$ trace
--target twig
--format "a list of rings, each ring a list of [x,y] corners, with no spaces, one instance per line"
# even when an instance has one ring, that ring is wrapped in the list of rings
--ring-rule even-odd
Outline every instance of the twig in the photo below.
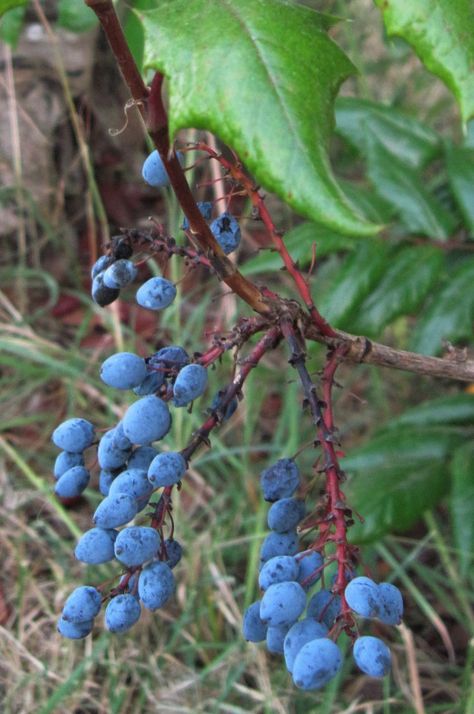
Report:
[[[255,184],[244,172],[240,163],[230,161],[203,142],[197,142],[193,148],[204,151],[212,158],[217,160],[235,180],[241,184],[248,196],[269,233],[272,240],[288,272],[291,276],[302,299],[308,310],[314,324],[323,336],[335,337],[336,333],[320,314],[314,303],[308,283],[292,258],[284,242],[282,235],[276,228],[262,196]]]
[[[145,122],[148,133],[160,155],[171,185],[179,203],[190,224],[190,230],[209,260],[219,278],[257,312],[270,318],[277,313],[283,300],[269,290],[262,290],[242,275],[235,265],[229,260],[219,245],[198,208],[176,154],[170,148],[166,111],[161,96],[164,75],[156,73],[149,90],[144,83],[128,46],[114,7],[112,0],[85,0],[86,4],[96,13],[120,68],[122,75]]]
[[[363,336],[358,336],[338,330],[335,338],[325,337],[307,319],[304,328],[304,334],[306,338],[334,348],[341,344],[347,346],[343,359],[350,362],[371,364],[383,367],[411,372],[427,376],[473,382],[474,378],[474,361],[466,359],[458,360],[450,358],[443,358],[433,357],[394,348],[373,341]]]

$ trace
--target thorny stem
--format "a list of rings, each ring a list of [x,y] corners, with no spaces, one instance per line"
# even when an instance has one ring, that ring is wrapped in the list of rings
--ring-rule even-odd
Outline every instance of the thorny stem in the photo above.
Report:
[[[261,338],[243,361],[238,374],[226,390],[222,398],[219,411],[225,412],[226,408],[234,398],[240,395],[245,381],[250,373],[259,363],[268,350],[275,348],[281,338],[281,331],[279,327],[271,327]],[[209,445],[209,436],[211,432],[221,421],[219,414],[216,410],[196,431],[187,446],[180,452],[187,463],[202,444]],[[172,502],[171,498],[174,485],[164,488],[156,507],[150,525],[161,532],[167,515],[171,516]],[[253,322],[249,320],[248,331],[250,337],[251,331],[258,325],[257,321]]]
[[[203,142],[198,142],[192,146],[197,150],[205,151],[212,158],[217,160],[235,180],[241,184],[247,194],[270,235],[273,242],[288,272],[291,276],[302,299],[308,310],[314,324],[322,335],[328,337],[338,337],[336,333],[320,314],[314,303],[308,283],[291,256],[285,244],[281,233],[277,230],[265,203],[264,198],[255,184],[244,172],[240,163],[230,161]]]
[[[287,313],[290,305],[268,290],[260,290],[240,274],[215,243],[214,238],[195,203],[175,155],[168,159],[168,142],[167,129],[164,125],[165,115],[160,93],[163,77],[158,75],[155,81],[154,101],[150,104],[149,99],[150,91],[141,78],[127,44],[111,0],[85,0],[86,4],[97,14],[127,85],[142,116],[146,120],[150,107],[154,107],[155,135],[151,137],[160,139],[158,149],[169,174],[180,177],[178,200],[190,223],[190,229],[209,260],[218,277],[255,310],[269,318],[269,325],[279,312]],[[347,347],[344,360],[358,363],[362,362],[436,377],[474,382],[474,360],[429,357],[392,348],[354,335],[330,328],[309,301],[304,301],[310,312],[310,321],[303,319],[305,337],[335,348],[343,342]]]
[[[335,446],[337,440],[334,424],[332,404],[332,392],[335,372],[344,355],[345,346],[341,345],[329,352],[322,378],[324,400],[320,400],[307,368],[303,337],[298,333],[288,320],[282,324],[282,331],[291,351],[290,363],[297,371],[302,385],[306,401],[309,406],[316,429],[317,442],[321,447],[323,454],[323,469],[326,475],[326,500],[324,517],[318,522],[319,530],[319,537],[312,547],[316,550],[321,550],[330,540],[335,546],[335,558],[338,568],[333,590],[342,597],[342,622],[347,626],[351,626],[352,618],[343,594],[347,583],[348,570],[354,562],[356,549],[347,542],[347,530],[352,521],[351,512],[345,501],[345,497],[340,487],[343,473],[340,467]]]
[[[220,410],[225,412],[226,407],[231,403],[234,398],[240,395],[244,383],[250,373],[258,364],[267,351],[276,347],[281,338],[282,333],[279,327],[274,326],[264,334],[245,359],[241,363],[239,372],[230,385],[226,389],[221,401]],[[200,445],[209,443],[208,438],[211,431],[220,421],[219,415],[216,413],[209,417],[194,434],[190,442],[181,452],[182,456],[188,461]]]
[[[102,26],[121,71],[122,75],[145,122],[148,133],[160,155],[177,199],[190,224],[190,230],[197,242],[204,251],[218,277],[258,313],[271,318],[281,306],[282,300],[275,294],[267,290],[261,290],[241,274],[237,267],[229,260],[216,240],[197,205],[175,152],[170,147],[166,112],[161,94],[164,77],[160,73],[156,73],[149,90],[144,84],[129,48],[111,0],[85,0],[86,4],[95,12]]]

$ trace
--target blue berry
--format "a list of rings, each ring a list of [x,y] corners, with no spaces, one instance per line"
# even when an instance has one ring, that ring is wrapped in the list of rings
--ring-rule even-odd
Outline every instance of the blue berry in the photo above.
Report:
[[[278,582],[295,581],[298,579],[299,565],[294,557],[284,555],[270,558],[263,566],[260,572],[258,581],[261,589],[265,590],[271,585]]]
[[[104,307],[112,303],[119,297],[120,291],[117,289],[108,288],[104,283],[104,272],[100,272],[93,278],[91,292],[92,298],[97,305]]]
[[[260,618],[260,609],[261,601],[259,600],[250,605],[244,612],[242,628],[244,639],[253,642],[258,642],[262,641],[266,638],[267,626]]]
[[[113,258],[111,256],[102,255],[98,259],[93,265],[91,269],[91,279],[94,279],[99,273],[103,273],[113,262]]]
[[[105,496],[109,495],[110,486],[117,475],[117,471],[115,470],[101,469],[99,476],[99,490],[102,495]]]
[[[155,457],[159,453],[156,449],[150,446],[141,446],[134,451],[130,457],[127,464],[129,469],[138,469],[147,471],[149,466]]]
[[[103,435],[99,442],[97,456],[99,464],[101,468],[110,470],[122,467],[126,462],[129,457],[130,449],[122,449],[118,447],[115,441],[115,429],[111,429]]]
[[[92,619],[91,620],[75,623],[66,620],[61,616],[58,621],[57,626],[58,632],[64,637],[71,639],[82,639],[91,633],[94,623]]]
[[[260,549],[260,564],[262,565],[272,558],[284,555],[294,555],[297,553],[299,545],[298,537],[295,531],[293,531],[286,533],[278,533],[272,532],[265,538]]]
[[[167,558],[164,562],[172,569],[179,563],[182,557],[183,551],[182,547],[178,541],[174,539],[167,539],[163,542],[166,549]]]
[[[138,584],[138,592],[141,600],[146,608],[153,611],[163,606],[174,592],[175,587],[174,576],[169,566],[162,562],[152,562],[145,567],[140,574]]]
[[[292,625],[298,618],[304,610],[306,603],[306,595],[304,591],[297,582],[283,582],[270,585],[262,597],[260,609],[260,617],[262,621],[273,627],[281,627],[287,625]]]
[[[354,659],[360,670],[372,677],[382,677],[387,674],[391,666],[391,654],[389,649],[382,640],[376,637],[368,636],[358,637],[354,645],[353,652]]]
[[[236,396],[224,407],[222,406],[223,400],[226,394],[226,390],[219,390],[215,396],[214,396],[209,409],[210,413],[216,412],[218,415],[222,423],[223,423],[229,420],[236,410],[238,406],[238,400]]]
[[[219,244],[225,254],[230,254],[238,248],[241,240],[241,232],[239,224],[235,217],[231,215],[228,211],[225,211],[211,223],[210,228],[216,240]]]
[[[60,424],[54,431],[52,435],[52,440],[55,445],[62,450],[74,453],[81,453],[93,443],[94,439],[94,426],[88,421],[81,418],[71,418]]]
[[[75,466],[84,466],[84,459],[82,453],[77,453],[62,451],[56,458],[54,466],[54,475],[55,479],[59,479],[63,474],[71,468]]]
[[[171,418],[167,404],[159,398],[153,395],[149,395],[140,399],[129,407],[123,419],[123,426],[126,436],[134,443],[140,445],[147,445],[156,440],[163,438],[169,431],[171,424]]]
[[[139,619],[141,614],[141,608],[138,600],[132,594],[122,594],[114,597],[108,604],[105,611],[105,625],[108,630],[114,633],[121,633],[126,631],[132,627]]]
[[[274,654],[283,654],[284,648],[284,641],[290,626],[274,627],[269,626],[267,630],[266,639],[266,646],[268,651]]]
[[[292,459],[283,458],[262,472],[260,476],[260,480],[265,500],[271,502],[277,501],[284,498],[290,497],[298,487],[300,482],[300,476],[298,467]]]
[[[107,562],[114,559],[114,544],[119,532],[113,529],[93,528],[84,533],[79,540],[75,549],[75,555],[76,559],[89,564],[99,564]]]
[[[344,595],[348,605],[353,611],[362,616],[369,618],[378,616],[381,606],[378,587],[376,583],[369,578],[361,576],[355,578],[349,582],[345,589]]]
[[[307,618],[295,623],[289,630],[284,642],[284,655],[287,670],[292,674],[294,662],[298,653],[304,645],[313,640],[326,637],[328,633],[328,628],[323,624],[311,618]]]
[[[205,202],[197,202],[197,205],[202,215],[206,221],[210,220],[212,213],[212,203],[204,201]],[[184,216],[182,226],[181,225],[182,230],[189,230],[189,222],[186,216]]]
[[[57,480],[54,491],[61,498],[72,498],[81,495],[89,483],[90,477],[89,471],[88,471],[82,466],[74,466],[67,471]]]
[[[342,656],[338,646],[332,641],[326,638],[319,638],[309,642],[302,647],[295,658],[293,665],[293,681],[298,688],[305,690],[312,690],[321,688],[336,676],[342,665]]]
[[[145,282],[138,290],[136,295],[136,299],[139,305],[150,310],[159,310],[164,309],[173,303],[176,296],[176,288],[173,283],[162,277],[154,277]]]
[[[267,519],[269,529],[279,532],[288,531],[294,529],[303,518],[306,510],[304,501],[291,498],[282,498],[274,503],[269,509]]]
[[[148,480],[146,471],[140,469],[130,468],[117,475],[110,487],[109,492],[110,496],[116,495],[120,493],[125,493],[134,498],[138,501],[144,498],[148,499],[154,489]]]
[[[203,394],[207,386],[208,379],[207,370],[199,364],[189,364],[181,369],[177,377],[173,387],[174,405],[180,407],[185,406],[192,401]]]
[[[100,503],[93,516],[93,521],[96,526],[101,528],[110,529],[124,525],[134,518],[137,512],[138,508],[136,500],[127,494],[120,493],[115,496],[108,496]]]
[[[148,473],[148,479],[154,488],[172,486],[180,481],[186,470],[187,466],[186,462],[182,455],[178,452],[164,452],[157,455],[149,466]]]
[[[119,352],[106,359],[102,364],[100,370],[100,376],[103,382],[109,386],[122,390],[131,389],[141,384],[147,375],[147,370],[145,360],[137,355],[129,352]]]
[[[121,259],[114,262],[105,270],[103,278],[104,284],[106,287],[114,289],[119,289],[124,287],[134,281],[138,273],[138,271],[134,263],[126,259]]]
[[[92,620],[98,613],[101,607],[102,598],[100,593],[96,588],[89,586],[79,586],[68,597],[63,607],[62,616],[65,621],[74,623],[78,623]]]
[[[332,627],[337,617],[341,611],[341,599],[339,595],[336,595],[325,589],[322,589],[312,596],[308,604],[307,611],[307,617],[311,617],[325,624],[328,628]]]
[[[113,436],[112,441],[115,446],[119,449],[123,451],[130,452],[133,446],[132,442],[128,438],[125,434],[123,428],[122,422],[119,422],[113,430]]]
[[[164,383],[165,379],[164,373],[157,371],[153,371],[148,373],[144,380],[136,387],[132,390],[138,396],[145,396],[156,393]]]
[[[138,566],[151,559],[157,555],[160,544],[160,538],[156,530],[150,527],[140,526],[133,526],[121,530],[115,542],[115,555],[118,560],[128,567]]]
[[[161,158],[157,150],[154,150],[147,158],[144,163],[142,170],[142,176],[146,183],[154,187],[164,187],[169,185],[169,178],[164,166]],[[177,150],[176,155],[181,165],[184,163],[184,154]]]
[[[160,349],[150,359],[150,364],[155,365],[155,364],[159,365],[163,364],[166,368],[173,368],[180,369],[189,363],[189,356],[182,346],[170,345]]]
[[[382,583],[378,585],[378,591],[380,602],[380,610],[378,617],[383,623],[390,625],[396,625],[400,624],[403,614],[403,598],[398,588],[390,583]]]
[[[299,566],[299,574],[297,579],[305,590],[307,590],[316,582],[321,578],[322,571],[322,567],[324,563],[324,559],[320,553],[313,551],[306,551],[304,556],[298,558]]]

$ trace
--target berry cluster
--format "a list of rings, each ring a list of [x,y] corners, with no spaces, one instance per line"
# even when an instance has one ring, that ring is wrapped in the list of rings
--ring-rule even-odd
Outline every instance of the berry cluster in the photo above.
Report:
[[[384,676],[390,669],[391,658],[389,649],[379,638],[367,636],[359,637],[353,630],[353,613],[369,618],[377,618],[386,624],[399,624],[403,613],[403,603],[399,589],[388,583],[377,585],[367,577],[352,578],[347,572],[348,583],[342,596],[322,587],[307,600],[307,593],[323,576],[325,562],[321,553],[311,549],[298,553],[298,539],[297,528],[305,516],[305,502],[292,497],[300,485],[300,473],[293,459],[283,458],[262,472],[260,479],[264,498],[273,504],[268,511],[267,522],[272,531],[264,540],[260,552],[260,571],[258,581],[263,596],[246,610],[243,621],[243,635],[248,641],[257,642],[265,640],[268,652],[284,655],[286,667],[297,687],[307,690],[318,689],[328,683],[342,667],[342,653],[334,641],[344,628],[355,640],[353,652],[355,662],[362,671],[374,677]]]
[[[187,469],[186,459],[178,452],[166,451],[160,452],[151,444],[164,438],[172,425],[168,402],[177,407],[185,406],[202,394],[207,385],[207,370],[199,364],[189,362],[189,357],[181,346],[167,346],[146,360],[134,354],[125,352],[112,355],[101,366],[100,374],[105,383],[120,390],[131,389],[142,396],[129,407],[122,421],[104,434],[98,443],[97,458],[100,467],[99,488],[104,498],[93,515],[94,527],[85,532],[76,545],[75,555],[78,560],[93,565],[116,560],[126,569],[119,583],[109,594],[110,600],[105,611],[105,625],[111,632],[124,632],[138,620],[141,610],[140,603],[150,611],[163,606],[174,592],[174,578],[172,570],[181,558],[181,546],[172,536],[163,538],[164,515],[155,509],[150,526],[126,525],[150,504],[150,498],[159,489],[165,490],[179,483]],[[85,419],[70,419],[58,426],[53,435],[54,444],[64,450],[57,457],[54,472],[58,479],[55,490],[58,496],[68,498],[80,495],[89,482],[90,473],[85,469],[83,451],[94,444],[94,427]],[[88,635],[103,600],[98,589],[80,586],[68,598],[58,625],[59,632],[67,637],[76,639]],[[166,498],[159,501],[161,510]]]
[[[189,355],[181,345],[168,345],[145,358],[130,352],[113,353],[101,364],[100,377],[106,385],[119,390],[131,390],[136,397],[119,422],[97,439],[93,425],[85,419],[69,419],[56,428],[51,439],[62,451],[55,461],[56,494],[63,499],[78,497],[91,481],[83,452],[96,446],[96,454],[90,461],[99,464],[98,488],[103,497],[93,516],[93,526],[82,535],[75,548],[75,558],[92,566],[116,560],[122,569],[115,586],[78,586],[67,599],[57,627],[61,634],[75,640],[89,635],[101,606],[105,603],[105,627],[112,632],[125,632],[139,620],[142,606],[153,612],[166,604],[176,589],[173,570],[182,557],[182,548],[174,536],[172,489],[179,488],[195,450],[208,443],[211,430],[231,418],[237,408],[245,378],[267,352],[285,339],[291,351],[290,365],[297,371],[315,427],[315,445],[321,448],[325,465],[314,464],[316,473],[325,472],[326,488],[318,512],[307,514],[304,496],[307,489],[294,458],[282,458],[261,473],[260,481],[264,499],[271,504],[266,518],[270,531],[261,545],[258,583],[263,595],[246,610],[243,620],[244,638],[255,643],[265,640],[269,652],[282,655],[296,686],[305,690],[318,689],[335,677],[343,665],[342,653],[336,642],[343,631],[352,639],[354,660],[362,671],[377,678],[388,673],[391,658],[389,649],[378,637],[360,636],[357,617],[375,619],[389,626],[400,623],[404,607],[399,589],[388,583],[378,585],[366,577],[354,577],[359,553],[345,538],[353,517],[339,486],[345,476],[338,463],[337,436],[331,406],[331,392],[342,347],[330,351],[322,374],[323,396],[320,400],[305,364],[304,339],[287,301],[283,319],[241,318],[226,337],[214,337],[213,346],[204,354]],[[131,230],[112,239],[108,254],[98,259],[92,269],[92,297],[101,307],[118,298],[120,290],[136,280],[140,263],[131,261],[136,249],[184,256],[190,266],[202,265],[215,270],[210,254],[198,248],[187,218],[181,226],[191,247],[179,245],[161,232],[146,234]],[[180,452],[156,447],[170,432],[173,410],[188,407],[207,390],[209,367],[227,350],[241,347],[257,332],[264,333],[233,372],[232,381],[214,395],[205,421]],[[223,252],[228,255],[238,247],[242,236],[237,220],[226,210],[211,222],[212,204],[206,201],[196,204]],[[137,303],[148,310],[162,310],[173,303],[177,287],[161,275],[147,280],[136,292]],[[219,159],[234,183],[239,181],[274,237],[279,238],[258,192],[236,166],[199,143],[212,158]],[[158,152],[154,151],[144,163],[143,178],[153,187],[163,187],[169,180]],[[317,535],[312,543],[300,545],[306,531]],[[328,577],[326,567],[337,565],[336,576]],[[332,330],[321,319],[321,330]],[[316,310],[309,301],[310,315]],[[185,158],[178,152],[179,163]]]

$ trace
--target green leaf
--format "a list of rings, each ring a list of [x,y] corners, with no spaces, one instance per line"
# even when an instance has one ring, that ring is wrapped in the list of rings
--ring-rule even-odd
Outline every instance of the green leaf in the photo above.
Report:
[[[401,221],[409,233],[421,233],[430,237],[440,239],[447,239],[456,226],[456,219],[426,190],[422,176],[416,171],[405,164],[381,145],[372,137],[369,142],[368,153],[368,175],[374,187],[375,191],[396,209]]]
[[[390,251],[388,244],[380,240],[374,239],[359,244],[353,254],[346,257],[340,269],[332,281],[332,288],[318,299],[318,308],[323,316],[337,327],[344,328],[357,311],[360,304],[378,282],[386,269]]]
[[[377,223],[388,223],[394,214],[394,210],[392,206],[382,198],[375,193],[372,188],[366,188],[354,183],[347,181],[340,181],[341,185],[347,197],[360,213],[365,216],[370,220]]]
[[[82,0],[59,0],[57,5],[58,15],[57,25],[72,32],[79,33],[87,31],[93,28],[98,22],[96,15]]]
[[[428,127],[412,117],[406,115],[392,107],[362,99],[347,97],[341,97],[336,100],[336,131],[340,134],[356,149],[363,155],[368,152],[368,137],[373,136],[388,151],[396,156],[404,163],[414,168],[421,168],[438,154],[440,147],[440,137]]]
[[[5,13],[13,8],[16,8],[20,6],[28,4],[28,0],[0,0],[0,17],[2,17]]]
[[[464,123],[474,114],[474,6],[471,0],[374,0],[382,11],[388,35],[398,35],[408,42],[428,69],[441,78],[454,94],[460,106]]]
[[[474,237],[474,149],[463,148],[452,146],[446,146],[446,161],[448,174],[454,196],[466,223],[471,232],[471,236]]]
[[[417,324],[412,344],[414,350],[425,354],[434,355],[441,351],[443,340],[457,341],[466,338],[472,338],[472,324],[474,317],[474,258],[468,258],[450,275],[444,288],[438,289],[424,315]]]
[[[465,577],[469,571],[474,558],[474,444],[471,442],[458,449],[451,464],[452,482],[450,497],[450,506],[455,543],[458,551],[461,576]]]
[[[380,334],[383,328],[401,315],[413,314],[436,282],[444,262],[444,254],[439,250],[429,246],[411,246],[401,248],[396,254],[391,256],[379,283],[359,306],[355,320],[351,325],[351,329],[357,334],[362,334],[375,337]]]
[[[405,426],[421,427],[445,424],[452,425],[474,424],[474,395],[461,393],[452,396],[442,397],[424,402],[406,411],[399,416],[391,420],[385,427],[390,429]]]
[[[140,19],[133,10],[145,11],[156,8],[157,0],[133,0],[127,4],[129,11],[126,15],[124,26],[125,35],[129,48],[140,71],[142,70],[143,64],[143,57],[144,43],[145,39],[143,25]]]
[[[345,490],[349,505],[366,520],[361,524],[357,521],[350,531],[350,540],[358,543],[372,541],[392,531],[403,532],[412,526],[420,517],[424,511],[433,507],[449,489],[449,482],[446,476],[448,460],[453,447],[463,439],[459,434],[447,431],[445,427],[420,430],[406,428],[384,432],[342,460],[342,466],[350,478]]]
[[[0,39],[14,48],[16,48],[23,26],[26,9],[26,5],[21,5],[6,12],[0,19]]]
[[[145,33],[145,66],[162,72],[169,81],[169,130],[172,138],[180,129],[192,127],[211,131],[236,150],[258,182],[275,193],[303,216],[347,235],[364,236],[373,234],[378,228],[357,215],[335,179],[327,155],[327,144],[333,128],[333,100],[341,83],[355,68],[325,32],[332,20],[304,6],[282,0],[170,0],[160,3],[159,8],[142,15]]]
[[[322,226],[314,223],[304,223],[287,232],[284,237],[284,242],[294,261],[298,263],[301,268],[311,264],[313,244],[316,248],[316,259],[318,260],[330,254],[341,251],[353,250],[356,244],[352,239],[333,232]],[[252,258],[242,266],[242,271],[245,276],[278,270],[284,266],[279,254],[274,250],[270,248],[261,251],[257,257]]]

